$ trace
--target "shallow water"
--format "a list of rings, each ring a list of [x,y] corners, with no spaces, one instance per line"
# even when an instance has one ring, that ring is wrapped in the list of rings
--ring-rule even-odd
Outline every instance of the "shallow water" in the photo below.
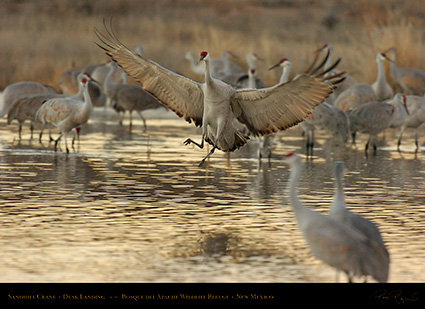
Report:
[[[185,138],[200,139],[199,129],[171,115],[147,121],[148,130],[143,132],[141,121],[136,117],[131,135],[126,121],[119,127],[116,115],[99,109],[87,125],[83,126],[78,146],[67,155],[60,151],[55,153],[46,133],[42,144],[35,138],[30,140],[28,124],[24,125],[22,141],[17,140],[17,123],[7,125],[5,119],[0,119],[0,175],[1,179],[0,242],[2,249],[0,281],[5,282],[336,282],[335,271],[311,256],[299,230],[286,195],[289,168],[280,160],[285,153],[294,150],[304,155],[304,144],[300,129],[294,128],[276,135],[272,160],[258,163],[256,157],[258,143],[255,139],[229,157],[218,150],[203,168],[197,166],[207,151],[183,145]],[[326,132],[316,132],[315,156],[312,161],[306,161],[299,190],[300,198],[306,205],[324,213],[328,212],[333,195],[332,161],[345,160],[347,170],[345,178],[346,198],[350,209],[372,220],[378,224],[391,256],[390,282],[425,282],[425,232],[424,149],[415,155],[412,132],[406,132],[401,154],[395,148],[397,130],[386,132],[376,156],[364,157],[363,146],[367,136],[359,136],[356,147],[335,145]],[[346,282],[341,274],[338,281]]]

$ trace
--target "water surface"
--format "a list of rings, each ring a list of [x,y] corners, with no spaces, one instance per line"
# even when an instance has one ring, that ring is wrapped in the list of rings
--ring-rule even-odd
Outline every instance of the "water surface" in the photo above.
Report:
[[[0,278],[1,282],[336,282],[335,271],[311,256],[296,223],[286,192],[289,170],[282,160],[284,153],[295,150],[303,156],[304,143],[300,127],[276,134],[272,160],[259,163],[256,158],[258,143],[254,138],[245,147],[229,156],[218,150],[203,168],[197,166],[207,151],[182,144],[186,138],[200,139],[200,130],[171,115],[148,120],[148,129],[144,133],[141,120],[135,118],[131,134],[125,120],[123,127],[118,125],[116,116],[99,108],[88,124],[83,126],[79,143],[68,156],[61,151],[55,153],[46,133],[41,145],[35,136],[31,141],[28,126],[24,125],[22,141],[17,138],[17,123],[8,126],[5,119],[0,120],[0,244],[2,251]],[[400,154],[395,148],[397,131],[393,130],[382,136],[377,155],[365,157],[363,149],[367,136],[359,136],[357,147],[336,145],[325,132],[318,131],[314,159],[305,162],[299,190],[300,198],[306,205],[326,214],[334,194],[332,167],[333,160],[345,160],[347,169],[345,180],[346,198],[350,209],[374,221],[379,227],[391,255],[390,282],[425,282],[425,229],[424,152],[414,153],[413,132],[407,132],[403,141],[403,150]],[[342,274],[338,280],[344,282]]]

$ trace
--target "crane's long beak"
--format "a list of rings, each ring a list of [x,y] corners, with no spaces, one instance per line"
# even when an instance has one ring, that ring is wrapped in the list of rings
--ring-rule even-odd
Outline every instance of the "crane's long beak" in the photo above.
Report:
[[[384,54],[381,56],[385,57],[383,58],[390,62],[394,63],[394,60],[388,57]]]
[[[196,63],[197,64],[198,64],[202,61],[204,60],[204,56],[200,56],[200,57]]]
[[[403,105],[407,113],[407,115],[411,115],[410,114],[407,107],[406,97],[407,96],[403,95]]]
[[[268,70],[271,70],[276,68],[280,66],[281,62],[279,62],[269,68]]]

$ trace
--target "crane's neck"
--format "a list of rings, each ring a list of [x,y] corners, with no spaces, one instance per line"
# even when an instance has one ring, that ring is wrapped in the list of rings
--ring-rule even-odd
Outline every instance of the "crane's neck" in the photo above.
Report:
[[[386,80],[385,69],[382,60],[378,59],[377,61],[378,69],[378,76],[377,78],[378,84],[386,84]]]
[[[105,92],[109,95],[108,91],[112,88],[115,84],[112,78],[115,73],[117,69],[117,65],[112,65],[107,75],[106,76],[104,83]]]
[[[249,72],[248,84],[248,88],[255,89],[257,88],[256,77],[254,74],[250,73]]]
[[[84,107],[82,111],[82,114],[90,116],[91,112],[93,107],[91,97],[89,93],[88,84],[86,84],[83,88]]]
[[[204,59],[205,65],[204,71],[205,83],[210,86],[212,86],[213,82],[213,79],[211,75],[210,68],[210,60],[208,59]]]
[[[283,69],[282,74],[280,78],[280,83],[285,83],[289,80],[289,76],[291,71],[291,66],[290,64],[286,64],[284,68]]]
[[[78,87],[78,93],[74,96],[80,99],[83,99],[84,87],[82,83],[80,81],[78,84],[79,89]]]
[[[297,191],[297,187],[299,182],[300,177],[302,168],[302,163],[301,161],[298,157],[291,165],[291,170],[288,184],[289,190],[289,195],[292,205],[295,214],[299,223],[301,224],[301,221],[302,213],[307,211],[307,208],[304,207],[298,197]]]
[[[331,206],[330,210],[330,214],[332,215],[340,211],[344,211],[346,210],[345,205],[345,196],[343,184],[343,177],[341,173],[336,173],[335,177],[336,179],[336,190],[335,192],[333,204]]]

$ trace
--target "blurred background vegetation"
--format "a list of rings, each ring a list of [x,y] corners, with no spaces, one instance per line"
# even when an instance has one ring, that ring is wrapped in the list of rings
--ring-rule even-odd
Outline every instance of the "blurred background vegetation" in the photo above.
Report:
[[[372,82],[376,79],[377,69],[375,58],[377,52],[393,47],[397,48],[399,66],[414,67],[425,70],[425,0],[214,0],[120,0],[104,1],[82,0],[0,0],[0,91],[10,83],[25,80],[31,80],[54,85],[61,73],[70,69],[79,70],[88,65],[106,62],[108,57],[93,43],[97,40],[93,28],[103,30],[103,19],[113,17],[114,27],[119,38],[129,47],[143,45],[145,56],[167,67],[191,78],[199,80],[191,71],[185,56],[186,51],[192,51],[196,54],[206,48],[213,57],[219,57],[222,50],[229,49],[239,56],[238,62],[246,66],[245,55],[253,51],[266,60],[258,65],[259,77],[271,85],[277,82],[281,72],[266,70],[284,56],[292,61],[294,75],[306,68],[312,60],[314,50],[326,43],[334,44],[335,57],[343,57],[339,67],[353,75],[360,82]]]

